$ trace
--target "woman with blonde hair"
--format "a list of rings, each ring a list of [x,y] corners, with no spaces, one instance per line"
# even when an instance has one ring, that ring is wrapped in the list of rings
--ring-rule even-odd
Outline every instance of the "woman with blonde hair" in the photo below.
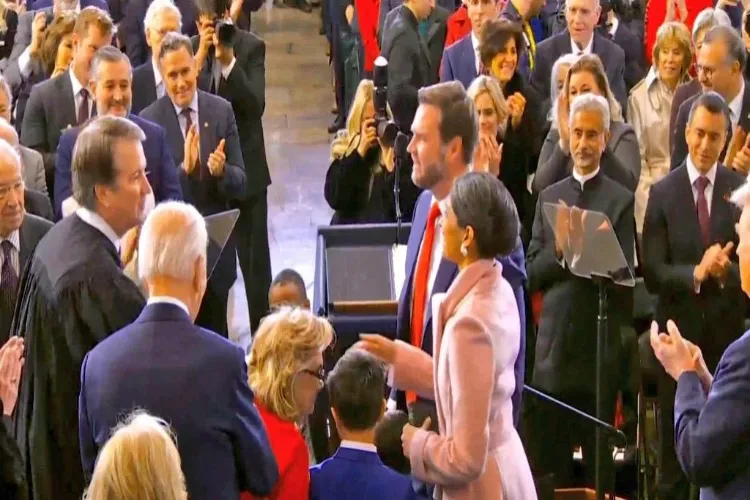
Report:
[[[100,452],[89,488],[84,496],[85,500],[187,500],[187,495],[180,457],[175,441],[174,435],[166,422],[144,412],[135,412],[116,428],[110,438]]]
[[[327,320],[316,316],[310,311],[298,308],[283,307],[262,320],[254,339],[249,357],[249,383],[256,397],[256,404],[267,431],[270,443],[278,465],[279,479],[269,499],[274,500],[296,500],[309,497],[309,458],[307,446],[299,428],[299,423],[312,413],[318,393],[323,388],[325,377],[323,351],[333,342],[333,330]],[[243,498],[254,498],[243,492]]]
[[[534,192],[539,193],[549,186],[566,178],[572,174],[573,163],[569,150],[569,105],[577,95],[592,93],[605,98],[609,104],[611,121],[609,129],[609,139],[600,161],[602,172],[634,193],[640,174],[640,151],[636,135],[632,127],[624,122],[621,109],[611,89],[602,63],[598,56],[590,54],[581,56],[568,70],[563,88],[558,96],[556,106],[556,126],[551,129],[546,138],[540,154],[538,167],[533,183]]]
[[[690,80],[689,72],[692,62],[692,46],[690,32],[682,23],[670,22],[661,26],[657,32],[653,53],[653,64],[645,78],[632,89],[628,104],[628,120],[632,125],[638,138],[641,160],[641,171],[635,199],[635,215],[638,234],[642,232],[646,207],[651,186],[657,182],[670,171],[670,150],[669,122],[675,90],[678,86]]]
[[[19,14],[15,3],[10,5],[4,0],[0,0],[0,40],[2,40],[2,44],[0,44],[0,60],[6,59],[10,57],[14,44],[15,37],[17,29]]]
[[[335,213],[330,224],[352,224],[392,222],[396,221],[394,190],[396,178],[393,148],[383,144],[377,135],[374,102],[374,85],[372,80],[363,79],[359,84],[352,103],[345,130],[340,131],[331,146],[331,162],[326,177],[324,192],[326,200]],[[399,172],[400,207],[404,220],[410,221],[419,191],[411,180],[411,168],[402,168]],[[391,120],[391,111],[387,108],[387,116]]]

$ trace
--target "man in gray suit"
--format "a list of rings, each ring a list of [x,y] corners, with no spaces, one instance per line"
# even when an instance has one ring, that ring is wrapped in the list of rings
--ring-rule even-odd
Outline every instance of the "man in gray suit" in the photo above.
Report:
[[[4,140],[14,147],[19,154],[21,161],[23,174],[23,178],[27,188],[40,192],[46,195],[48,194],[43,161],[41,154],[31,149],[19,144],[19,138],[15,128],[10,125],[11,111],[13,102],[10,88],[6,80],[0,75],[0,119],[0,139]]]
[[[197,72],[191,40],[185,36],[177,33],[169,33],[164,39],[160,48],[158,60],[167,94],[142,111],[140,116],[164,127],[174,160],[179,167],[184,200],[192,204],[205,216],[221,212],[230,208],[230,203],[244,200],[247,190],[247,180],[235,117],[230,103],[222,98],[197,89]],[[235,238],[231,236],[208,282],[208,287],[195,323],[227,337],[227,303],[229,291],[236,278]]]
[[[36,216],[26,213],[24,199],[24,184],[21,173],[20,159],[13,147],[0,139],[0,339],[0,345],[7,340],[21,276],[27,261],[46,232],[52,227],[52,223]]]
[[[40,152],[43,156],[48,190],[53,193],[55,154],[60,136],[65,129],[82,124],[92,116],[94,102],[87,87],[91,60],[97,49],[110,43],[112,38],[113,25],[108,13],[95,7],[87,7],[81,11],[76,21],[73,34],[74,55],[69,71],[34,86],[27,104],[21,129],[21,144]]]

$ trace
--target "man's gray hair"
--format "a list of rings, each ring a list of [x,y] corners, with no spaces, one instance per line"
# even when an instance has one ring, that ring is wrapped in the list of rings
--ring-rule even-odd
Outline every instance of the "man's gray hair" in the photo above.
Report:
[[[9,109],[12,109],[13,105],[13,97],[12,92],[8,83],[6,79],[3,75],[0,75],[0,89],[6,96],[8,103]]]
[[[164,38],[158,54],[158,59],[159,63],[168,54],[179,50],[185,48],[192,58],[194,54],[192,44],[189,37],[175,32],[169,32]]]
[[[179,22],[179,31],[182,27],[182,14],[172,0],[154,0],[149,6],[146,12],[143,23],[144,25],[144,32],[148,29],[154,28],[154,24],[156,20],[157,15],[165,11],[170,11],[178,16]]]
[[[75,143],[71,164],[73,197],[79,205],[96,212],[97,201],[95,189],[97,185],[114,186],[117,176],[115,149],[117,142],[121,140],[145,141],[145,133],[136,125],[127,119],[113,116],[100,116],[91,121],[81,132]]]
[[[164,276],[183,281],[191,281],[194,277],[195,263],[201,257],[205,265],[207,255],[208,236],[205,221],[195,207],[183,202],[172,201],[159,204],[148,216],[142,226],[138,246],[138,274],[141,280],[149,280],[156,276]]]
[[[18,153],[14,147],[4,140],[0,140],[0,161],[5,162],[12,162],[21,172],[22,166],[20,157]]]
[[[693,26],[692,34],[693,44],[697,42],[698,35],[706,30],[716,26],[722,26],[731,27],[731,22],[727,14],[721,9],[715,9],[710,7],[701,11],[696,17]]]
[[[726,45],[728,62],[732,63],[736,61],[740,64],[740,72],[744,72],[747,61],[747,54],[744,43],[740,35],[734,28],[725,26],[715,26],[707,32],[702,45],[712,44],[717,41],[722,42]]]
[[[569,123],[572,128],[574,116],[581,111],[597,111],[601,117],[604,130],[609,130],[610,126],[610,117],[609,104],[605,98],[595,94],[589,93],[579,95],[573,99],[571,106],[569,118]]]
[[[115,63],[123,61],[127,63],[132,80],[132,67],[129,59],[126,54],[119,49],[110,45],[101,47],[97,50],[92,59],[90,67],[90,80],[94,82],[97,80],[99,67],[103,62],[111,63]]]
[[[750,206],[750,177],[741,186],[733,192],[731,196],[730,201],[738,207],[738,208],[743,209],[748,206]]]

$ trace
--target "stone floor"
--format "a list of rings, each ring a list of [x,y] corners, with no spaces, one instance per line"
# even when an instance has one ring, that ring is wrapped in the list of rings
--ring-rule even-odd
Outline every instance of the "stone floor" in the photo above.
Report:
[[[263,121],[267,156],[273,182],[268,193],[269,214],[268,221],[273,275],[285,268],[293,268],[302,275],[311,294],[314,272],[315,237],[317,227],[328,223],[332,214],[323,196],[323,188],[328,164],[329,138],[326,129],[333,119],[330,111],[333,100],[331,88],[325,37],[318,34],[319,10],[307,14],[295,9],[275,8],[268,10],[262,9],[253,15],[253,30],[266,42],[266,107]],[[249,327],[244,289],[238,279],[230,306],[230,328],[239,337],[246,337]]]

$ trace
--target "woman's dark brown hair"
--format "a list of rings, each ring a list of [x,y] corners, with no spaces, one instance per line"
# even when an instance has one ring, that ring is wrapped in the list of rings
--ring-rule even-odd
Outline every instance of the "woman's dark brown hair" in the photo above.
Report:
[[[495,57],[503,50],[510,39],[514,39],[519,62],[525,49],[525,43],[523,38],[522,29],[520,25],[504,18],[494,20],[487,21],[482,28],[479,39],[479,49],[480,59],[482,63],[486,68],[490,67]]]
[[[40,50],[40,57],[46,75],[48,76],[52,74],[55,68],[55,64],[58,50],[62,42],[63,38],[73,33],[76,21],[76,13],[63,13],[56,16],[48,28],[46,29]]]

